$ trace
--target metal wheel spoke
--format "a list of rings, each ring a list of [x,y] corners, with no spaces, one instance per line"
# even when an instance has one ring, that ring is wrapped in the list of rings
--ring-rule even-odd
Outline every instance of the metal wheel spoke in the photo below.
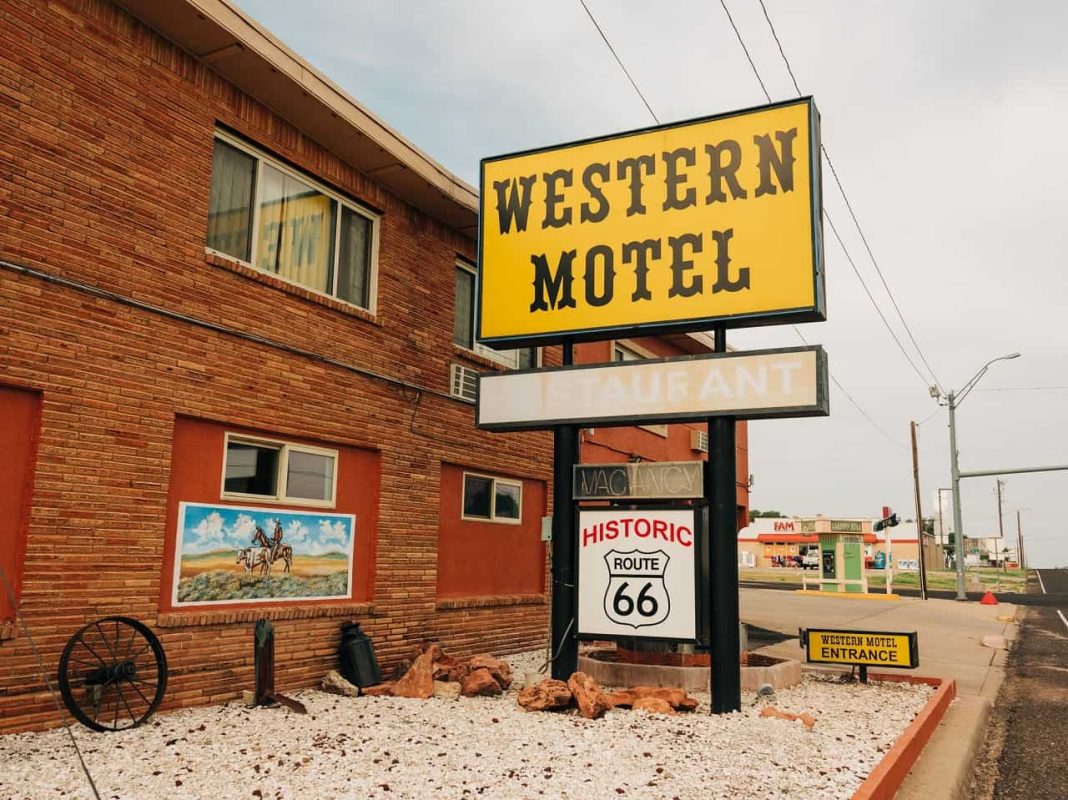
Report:
[[[112,648],[110,643],[99,622],[93,623],[99,632],[102,639],[114,662],[118,662],[118,655]]]
[[[130,707],[126,700],[121,688],[121,683],[118,682],[114,685],[118,695],[130,716],[132,723],[136,724],[138,718]]]
[[[130,653],[134,645],[134,642],[138,634],[137,628],[131,628],[131,634],[125,649],[124,660],[130,660]]]
[[[107,666],[107,662],[90,646],[83,636],[79,635],[78,640],[98,661],[101,666]]]
[[[152,703],[144,694],[141,690],[132,679],[130,682],[132,687],[138,694],[145,703],[147,707],[151,707]]]

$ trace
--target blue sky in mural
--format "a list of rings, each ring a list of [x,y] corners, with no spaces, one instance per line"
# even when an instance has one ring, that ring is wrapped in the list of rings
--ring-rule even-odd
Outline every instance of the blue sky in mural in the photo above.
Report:
[[[180,518],[181,532],[181,553],[191,555],[221,550],[235,550],[250,546],[257,525],[261,526],[270,540],[274,529],[274,520],[280,520],[284,533],[283,542],[292,546],[294,555],[318,556],[330,553],[351,554],[354,520],[351,516],[335,514],[185,503],[184,518]]]

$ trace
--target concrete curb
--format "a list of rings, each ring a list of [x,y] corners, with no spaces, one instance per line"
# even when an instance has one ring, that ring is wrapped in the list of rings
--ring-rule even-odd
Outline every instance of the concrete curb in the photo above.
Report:
[[[937,690],[917,716],[854,794],[852,800],[891,800],[917,760],[927,742],[939,724],[956,694],[956,681],[898,675],[874,674],[869,678],[876,680],[915,683],[938,684]]]
[[[902,600],[901,596],[893,593],[889,594],[872,592],[866,593],[859,592],[855,593],[830,591],[799,589],[795,589],[795,593],[807,596],[841,599],[872,600]]]

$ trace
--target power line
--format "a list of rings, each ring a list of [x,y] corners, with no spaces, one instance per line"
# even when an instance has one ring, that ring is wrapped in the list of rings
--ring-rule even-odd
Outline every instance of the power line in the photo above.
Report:
[[[660,121],[648,101],[627,69],[613,46],[584,0],[579,0],[597,31],[615,59],[620,68],[655,121],[659,124]],[[828,368],[828,374],[830,379],[846,397],[849,401],[868,422],[882,435],[894,444],[904,450],[907,449],[903,444],[895,439],[880,426],[875,421],[837,379],[833,373]],[[755,75],[766,97],[770,101],[770,96],[752,60],[737,28],[734,24],[729,11],[723,1],[721,0],[721,4],[729,19],[737,37],[744,50]],[[835,230],[836,236],[859,279],[867,292],[867,288],[840,238]],[[791,327],[804,343],[809,344],[796,326]],[[876,310],[881,314],[876,304]],[[901,347],[899,341],[897,346]],[[914,363],[912,368],[916,369]],[[871,298],[870,291],[868,297]]]
[[[936,386],[941,389],[941,384],[913,334],[883,274],[841,181],[836,168],[825,145],[821,141],[821,149],[852,219],[871,261],[890,300],[909,338],[927,369]],[[798,96],[803,94],[767,9],[764,0],[758,0],[771,32]]]
[[[632,86],[656,123],[660,125],[660,121],[633,78],[603,31],[584,0],[580,0],[581,4],[598,32]]]
[[[829,213],[824,208],[823,215],[833,232],[849,263],[868,297],[891,337],[912,368],[920,378],[922,383],[926,387],[930,386],[930,382],[926,376],[920,371],[900,340],[894,332],[892,327],[886,318],[867,285],[837,230]],[[720,0],[720,4],[724,11],[729,21],[738,41],[746,56],[749,64],[761,87],[768,102],[771,102],[771,98],[744,41],[744,40],[729,11],[724,0]],[[932,371],[931,375],[937,385],[938,382]],[[833,173],[834,171],[833,165],[828,161]],[[839,188],[843,193],[843,198],[845,195],[839,182]],[[854,214],[854,221],[856,224],[856,218]],[[884,287],[887,286],[884,279]],[[780,53],[782,50],[780,43]],[[823,154],[826,155],[825,149]],[[765,8],[765,16],[767,16]]]
[[[837,379],[832,372],[828,369],[829,378],[869,424],[890,442],[903,451],[907,450],[904,444],[896,439],[877,423],[859,403],[845,388]],[[807,345],[810,344],[804,336],[796,326],[791,326],[800,339]]]
[[[1030,387],[996,387],[984,389],[976,389],[975,392],[997,392],[1020,391],[1063,391],[1068,390],[1068,386],[1034,386]]]

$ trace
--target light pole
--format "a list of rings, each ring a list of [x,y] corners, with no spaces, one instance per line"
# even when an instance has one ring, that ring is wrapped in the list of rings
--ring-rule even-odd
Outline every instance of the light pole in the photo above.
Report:
[[[951,479],[954,525],[954,553],[956,572],[956,600],[966,601],[964,563],[964,539],[960,498],[960,474],[956,436],[955,412],[960,403],[983,376],[992,364],[998,361],[1018,358],[1021,354],[1017,352],[993,359],[987,363],[957,392],[950,391],[946,397],[949,415],[951,462]]]

